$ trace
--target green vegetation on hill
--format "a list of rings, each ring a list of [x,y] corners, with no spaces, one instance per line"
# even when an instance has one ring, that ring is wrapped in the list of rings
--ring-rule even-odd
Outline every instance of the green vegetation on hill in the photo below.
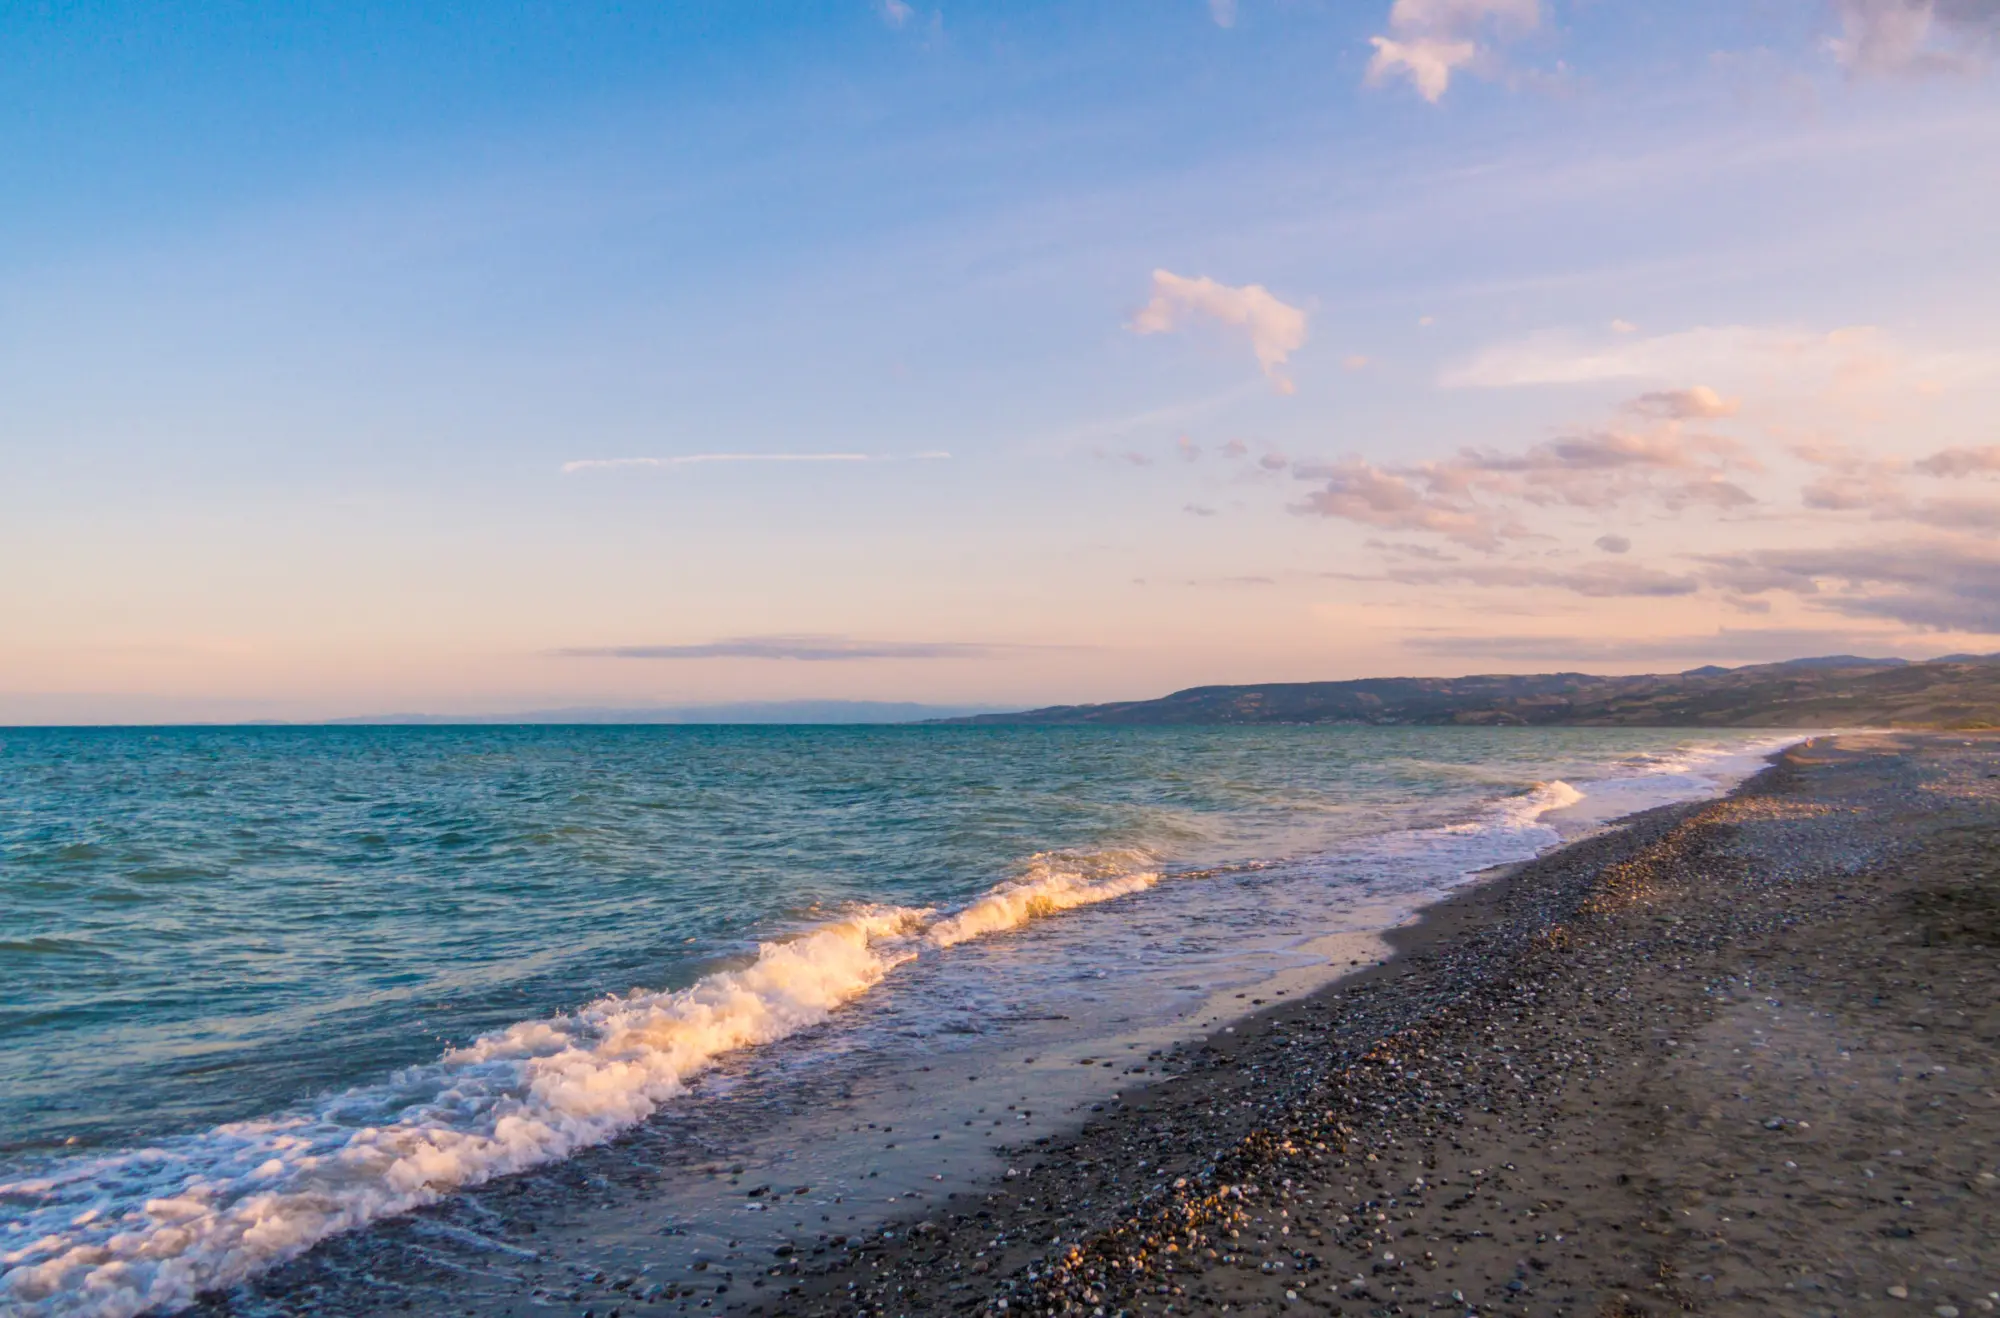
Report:
[[[1327,723],[1357,724],[1786,727],[1877,726],[1951,728],[2000,727],[2000,656],[1959,656],[1919,663],[1840,656],[1729,669],[1705,668],[1677,674],[1606,676],[1571,673],[1472,676],[1456,678],[1391,678],[1190,688],[1155,700],[1058,707],[953,720],[968,723],[1133,725]]]

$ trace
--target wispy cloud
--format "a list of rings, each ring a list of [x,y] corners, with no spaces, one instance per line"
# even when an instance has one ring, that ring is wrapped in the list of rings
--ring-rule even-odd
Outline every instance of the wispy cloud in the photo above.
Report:
[[[1233,27],[1239,14],[1237,0],[1208,0],[1208,6],[1211,18],[1216,25],[1225,29]]]
[[[905,455],[888,455],[853,453],[708,453],[653,457],[636,457],[576,460],[564,463],[561,469],[565,475],[586,471],[627,468],[655,469],[721,463],[857,463],[946,460],[952,455],[945,451],[927,451]]]
[[[1368,85],[1377,85],[1394,76],[1403,76],[1423,99],[1436,104],[1445,93],[1456,70],[1472,67],[1490,51],[1479,40],[1485,34],[1509,35],[1536,27],[1540,18],[1539,0],[1396,0],[1387,18],[1390,34],[1371,37],[1375,52],[1364,77]]]
[[[1808,379],[1817,383],[1879,379],[1903,367],[1921,365],[1933,371],[1952,368],[1953,362],[1912,363],[1882,331],[1868,326],[1816,332],[1743,325],[1707,326],[1650,337],[1585,338],[1563,331],[1546,331],[1486,348],[1440,376],[1440,384],[1449,388],[1576,384],[1622,379],[1686,380],[1692,378],[1740,378],[1748,374]]]
[[[1595,563],[1574,567],[1551,567],[1535,564],[1469,564],[1439,567],[1395,566],[1375,578],[1331,574],[1353,579],[1374,579],[1414,585],[1461,584],[1484,588],[1553,588],[1593,598],[1665,598],[1692,595],[1701,589],[1703,582],[1698,576],[1668,573],[1628,563]]]
[[[1170,332],[1184,328],[1192,318],[1207,318],[1246,333],[1265,376],[1280,393],[1293,393],[1294,385],[1282,370],[1291,353],[1305,344],[1308,316],[1304,310],[1281,301],[1261,285],[1229,286],[1207,277],[1189,278],[1158,268],[1152,274],[1152,299],[1134,317],[1128,326],[1134,333],[1145,335]]]
[[[914,8],[903,0],[881,0],[878,11],[886,24],[891,27],[901,29],[915,13]]]
[[[1740,409],[1740,400],[1725,398],[1707,386],[1696,385],[1685,389],[1651,392],[1639,396],[1627,404],[1628,409],[1645,416],[1669,420],[1716,419],[1732,416]]]
[[[2000,34],[2000,0],[1835,0],[1842,32],[1826,46],[1849,75],[1918,75],[1973,73],[1983,69]]]
[[[1948,448],[1914,463],[1915,469],[1926,474],[1941,477],[1953,477],[1977,474],[2000,474],[2000,445]]]
[[[1367,547],[1384,553],[1436,562],[1457,562],[1456,558],[1433,546],[1404,542],[1389,542],[1372,538],[1364,542]]]
[[[1764,550],[1699,559],[1711,583],[1749,598],[1775,592],[1798,596],[1812,607],[1856,617],[1887,619],[1926,629],[2000,635],[2000,550],[1984,538],[1915,540],[1883,544]]]
[[[1570,635],[1464,635],[1411,637],[1402,642],[1405,649],[1429,654],[1554,663],[1565,666],[1590,663],[1672,663],[1769,662],[1834,653],[1859,651],[1880,655],[1898,650],[1900,638],[1838,630],[1794,629],[1724,629],[1708,634],[1626,639]]]
[[[730,638],[700,643],[566,648],[554,652],[562,657],[658,660],[752,659],[821,662],[876,660],[923,660],[992,658],[1036,647],[964,642],[865,641],[839,635],[785,634]]]
[[[1450,458],[1383,467],[1357,458],[1331,464],[1300,463],[1293,471],[1298,478],[1323,482],[1295,511],[1357,522],[1383,530],[1433,532],[1473,548],[1493,550],[1503,541],[1531,535],[1518,510],[1523,506],[1562,506],[1600,510],[1643,499],[1672,511],[1701,506],[1732,509],[1754,503],[1756,499],[1728,476],[1762,469],[1741,444],[1726,437],[1684,433],[1678,422],[1664,422],[1649,428],[1587,431],[1538,444],[1518,453],[1467,449]]]
[[[1948,448],[1913,462],[1876,456],[1837,443],[1794,444],[1792,454],[1824,471],[1800,491],[1805,507],[1826,512],[1864,512],[1879,521],[1906,521],[1940,528],[1984,530],[2000,527],[2000,501],[1989,497],[1911,493],[1909,477],[1916,476],[1954,482],[1968,478],[2000,474],[2000,446]]]

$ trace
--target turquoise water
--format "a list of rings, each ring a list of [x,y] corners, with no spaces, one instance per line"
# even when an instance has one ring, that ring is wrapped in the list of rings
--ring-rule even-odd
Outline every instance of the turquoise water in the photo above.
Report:
[[[1196,966],[1119,935],[1167,922],[1199,934],[1187,954],[1217,983],[1234,951],[1268,956],[1309,936],[1317,916],[1364,891],[1414,900],[1483,865],[1522,857],[1605,814],[1709,793],[1748,767],[1769,739],[1630,730],[1281,728],[1249,729],[536,727],[530,728],[0,730],[0,1249],[0,1295],[51,1313],[134,1313],[175,1304],[376,1216],[600,1142],[663,1109],[718,1058],[778,1057],[807,1030],[871,1046],[856,1003],[890,1004],[903,1035],[943,1027],[939,1013],[999,995],[1062,995],[1059,978],[1088,956],[1094,989],[1126,983],[1135,1002]],[[995,950],[1034,925],[1055,957],[1010,961]],[[1065,928],[1090,941],[1063,952]]]

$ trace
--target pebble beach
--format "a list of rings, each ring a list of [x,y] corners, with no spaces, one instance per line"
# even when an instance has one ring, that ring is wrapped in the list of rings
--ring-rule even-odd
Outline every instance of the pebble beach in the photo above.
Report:
[[[1397,935],[1394,959],[1172,1055],[1166,1080],[1129,1093],[1074,1131],[1020,1146],[1003,1181],[868,1240],[803,1241],[717,1307],[766,1314],[1510,1313],[1559,1314],[1980,1314],[2000,1306],[2000,1105],[1994,1061],[2000,924],[2000,742],[1955,736],[1879,734],[1819,739],[1796,748],[1723,801],[1651,812],[1464,893]],[[713,1298],[687,1293],[622,1305],[627,1313]]]

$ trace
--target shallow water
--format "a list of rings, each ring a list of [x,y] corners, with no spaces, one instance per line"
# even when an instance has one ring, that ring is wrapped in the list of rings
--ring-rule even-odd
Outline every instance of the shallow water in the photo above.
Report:
[[[868,1109],[867,1080],[895,1058],[991,1074],[1029,1052],[1132,1046],[1222,1018],[1238,989],[1278,973],[1331,974],[1324,934],[1377,932],[1469,872],[1529,855],[1611,814],[1720,791],[1774,738],[1639,730],[1451,729],[676,728],[651,727],[0,731],[0,1295],[36,1313],[132,1314],[245,1278],[321,1239],[512,1171],[548,1164],[658,1118],[813,1151],[828,1180],[856,1176],[877,1142],[821,1139]],[[796,1096],[831,1088],[849,1096],[818,1137]],[[674,1203],[700,1236],[704,1182],[691,1180]],[[1080,1069],[1048,1101],[1090,1095]]]

